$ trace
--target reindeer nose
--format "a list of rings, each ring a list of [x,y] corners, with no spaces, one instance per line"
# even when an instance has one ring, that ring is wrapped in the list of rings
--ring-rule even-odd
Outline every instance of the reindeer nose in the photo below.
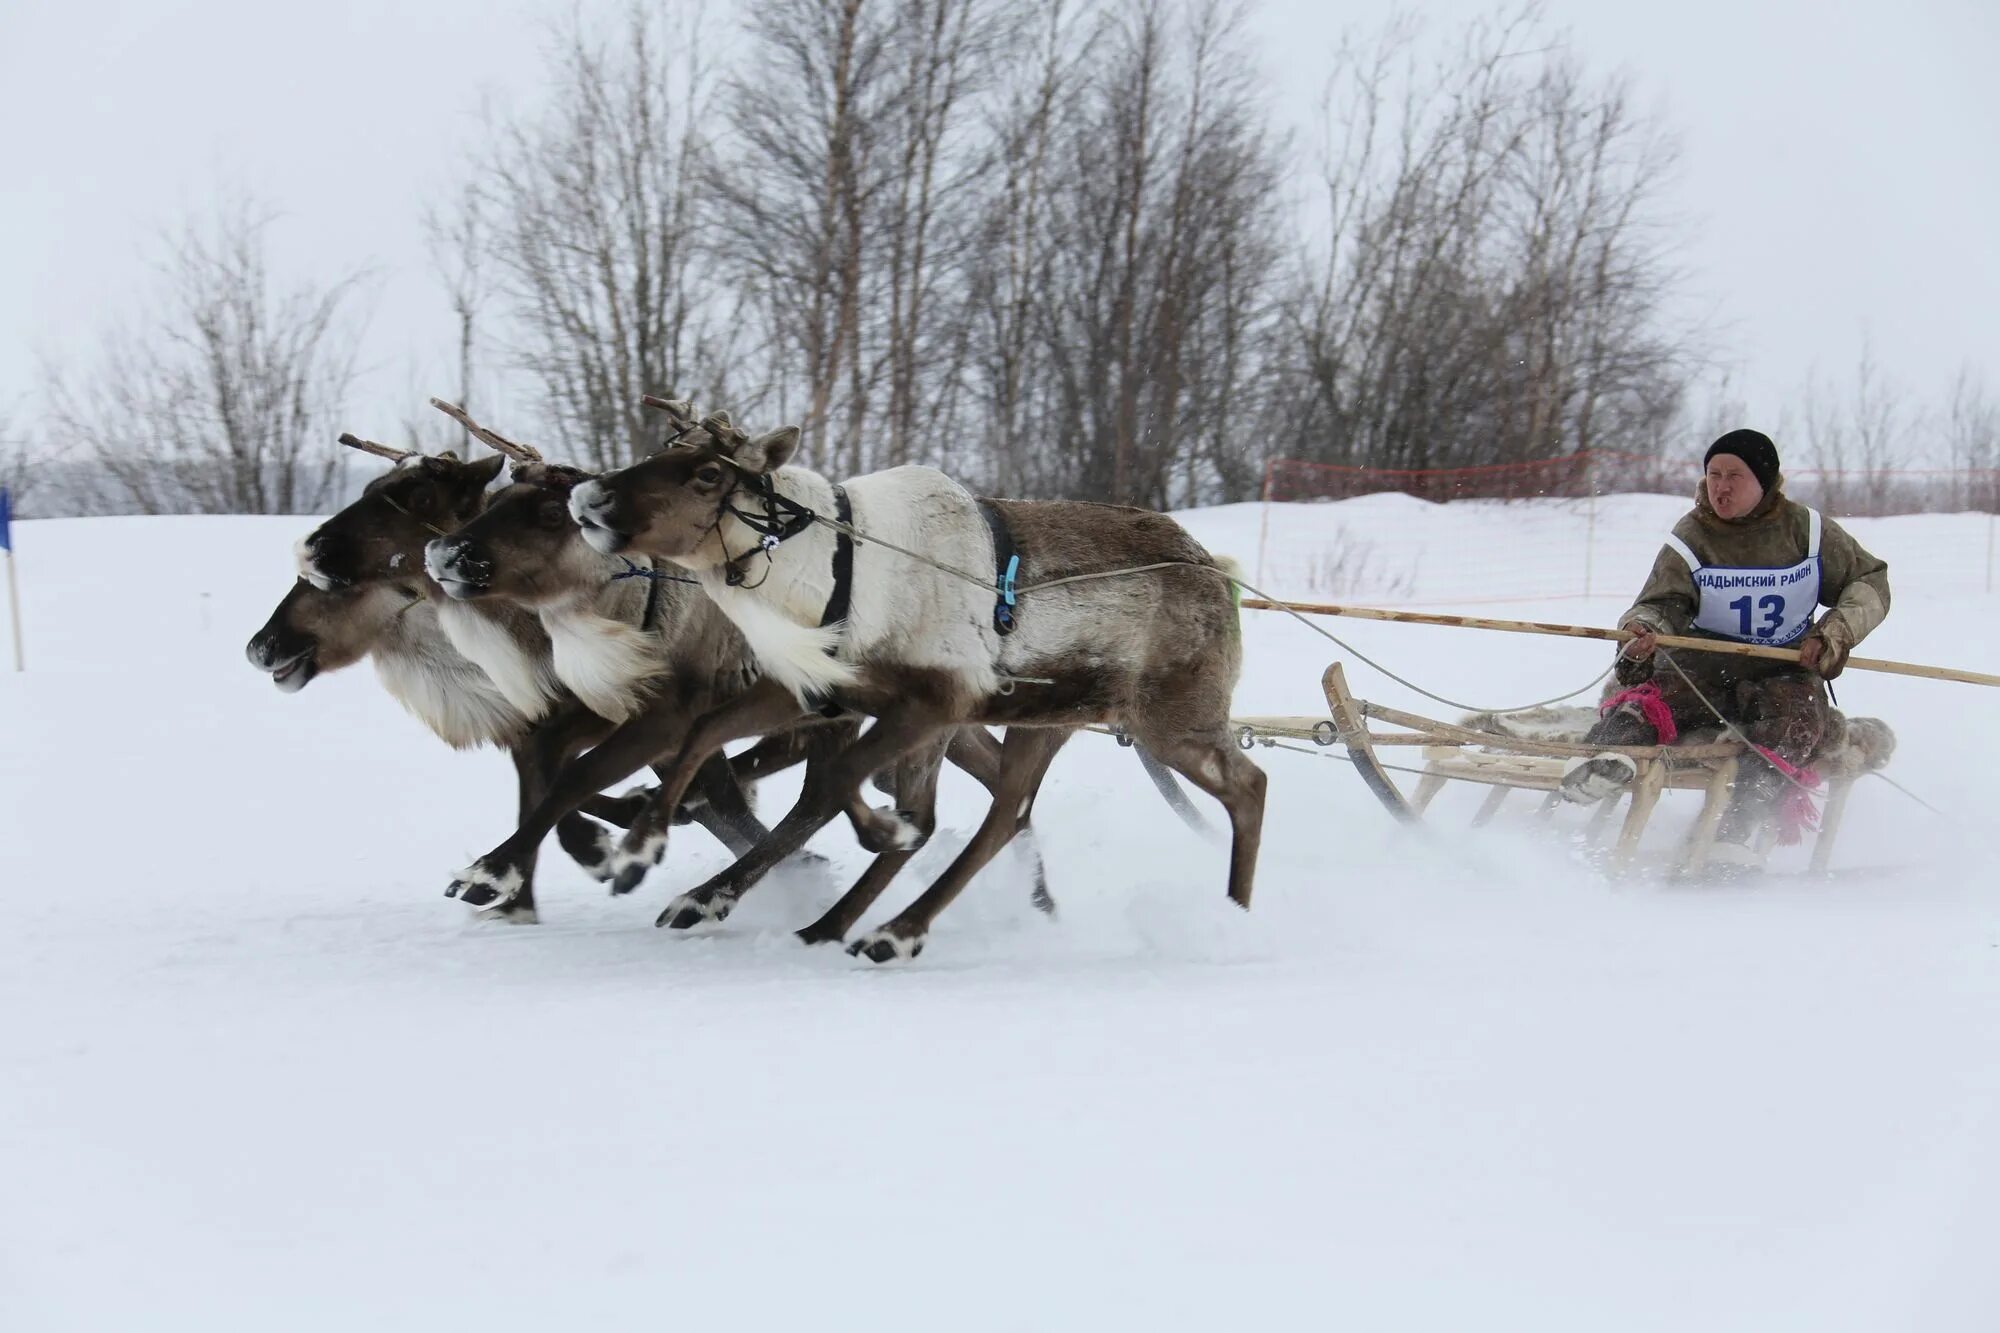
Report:
[[[610,506],[610,497],[598,480],[589,480],[572,489],[569,506],[573,520],[602,512]]]
[[[491,573],[491,562],[479,557],[472,544],[464,538],[454,536],[434,539],[425,548],[426,569],[435,577],[442,575],[470,576],[476,579]]]
[[[249,641],[246,647],[246,656],[250,665],[260,670],[268,670],[274,663],[273,639],[268,633],[260,632]]]

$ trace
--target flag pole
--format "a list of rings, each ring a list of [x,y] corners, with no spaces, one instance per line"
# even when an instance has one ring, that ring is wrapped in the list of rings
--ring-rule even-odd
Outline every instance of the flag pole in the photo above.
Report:
[[[16,560],[10,543],[7,552],[7,577],[11,619],[14,665],[17,673],[24,672],[21,621],[15,568]]]
[[[21,625],[12,531],[11,495],[7,487],[0,484],[0,551],[6,554],[8,593],[10,609],[14,663],[17,674],[24,671]]]

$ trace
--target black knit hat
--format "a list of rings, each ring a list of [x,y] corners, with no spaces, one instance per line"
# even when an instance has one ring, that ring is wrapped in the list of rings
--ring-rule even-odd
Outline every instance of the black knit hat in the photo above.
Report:
[[[1711,445],[1704,456],[1704,469],[1717,454],[1729,454],[1739,458],[1756,478],[1763,490],[1769,491],[1779,476],[1780,466],[1776,446],[1770,438],[1761,432],[1749,429],[1738,429],[1724,434]]]

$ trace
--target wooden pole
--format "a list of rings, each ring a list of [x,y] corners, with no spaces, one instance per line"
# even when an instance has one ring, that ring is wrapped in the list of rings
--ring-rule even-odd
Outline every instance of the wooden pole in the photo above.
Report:
[[[1242,607],[1258,610],[1281,610],[1373,620],[1622,642],[1634,637],[1630,632],[1548,622],[1536,622],[1390,610],[1319,603],[1281,602],[1260,598],[1244,598]],[[1849,657],[1846,668],[1996,687],[2000,687],[2000,675],[1872,658]],[[1655,642],[1665,648],[1799,662],[1799,650],[1683,636],[1658,635]]]

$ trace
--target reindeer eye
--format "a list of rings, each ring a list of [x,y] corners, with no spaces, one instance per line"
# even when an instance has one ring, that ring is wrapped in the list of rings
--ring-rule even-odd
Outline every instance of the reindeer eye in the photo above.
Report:
[[[695,477],[702,485],[711,486],[718,484],[722,478],[722,470],[719,465],[712,463],[706,463],[696,470]]]

